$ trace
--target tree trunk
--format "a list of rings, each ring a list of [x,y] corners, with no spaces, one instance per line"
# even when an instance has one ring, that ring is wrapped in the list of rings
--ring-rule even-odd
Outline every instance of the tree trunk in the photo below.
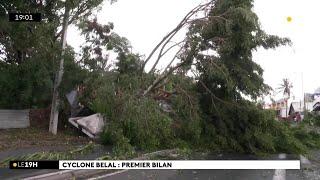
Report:
[[[155,88],[160,82],[166,78],[177,69],[186,63],[186,61],[184,61],[174,67],[172,67],[169,71],[165,72],[162,74],[157,77],[159,78],[156,78],[150,86],[144,91],[143,96],[145,96]]]
[[[58,121],[59,111],[59,90],[58,90],[62,80],[64,69],[64,59],[66,44],[66,38],[68,25],[69,13],[69,8],[66,1],[64,18],[63,20],[62,39],[62,49],[60,62],[59,67],[59,69],[55,76],[55,79],[53,93],[51,109],[50,117],[49,132],[50,132],[55,135],[57,134]]]

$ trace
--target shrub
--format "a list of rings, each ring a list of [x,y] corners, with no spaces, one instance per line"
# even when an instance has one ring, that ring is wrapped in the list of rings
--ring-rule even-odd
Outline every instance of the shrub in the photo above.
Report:
[[[308,124],[312,126],[316,126],[320,127],[320,115],[319,115],[315,113],[313,113],[307,112],[305,115],[304,120],[303,118],[303,123],[306,124]]]
[[[257,154],[262,153],[274,153],[278,152],[293,153],[306,153],[308,148],[303,140],[296,137],[289,125],[275,120],[275,117],[273,112],[262,110],[251,103],[243,100],[241,103],[229,104],[229,105],[222,103],[216,103],[216,108],[213,115],[211,117],[207,116],[205,126],[208,126],[202,136],[206,137],[208,143],[212,143],[225,150],[232,150],[238,152],[253,153]]]

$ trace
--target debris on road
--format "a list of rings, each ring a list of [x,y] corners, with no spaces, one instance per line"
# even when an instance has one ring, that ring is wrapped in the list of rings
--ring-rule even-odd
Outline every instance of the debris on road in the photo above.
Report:
[[[103,131],[103,127],[105,126],[104,120],[102,115],[98,113],[99,114],[95,114],[85,117],[79,117],[69,118],[69,122],[74,126],[80,130],[91,138],[97,138],[100,132],[101,133]]]

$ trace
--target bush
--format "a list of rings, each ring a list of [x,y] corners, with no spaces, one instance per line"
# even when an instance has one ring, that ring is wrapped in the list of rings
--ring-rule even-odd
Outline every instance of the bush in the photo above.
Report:
[[[320,115],[319,115],[315,113],[313,113],[307,112],[305,115],[305,116],[302,122],[305,124],[308,124],[312,126],[316,126],[320,127]]]
[[[114,146],[113,149],[114,153],[116,156],[120,156],[131,157],[134,153],[134,149],[131,145],[128,138],[125,137],[121,128],[120,128],[116,126],[118,125],[113,123],[106,127],[103,133],[102,134],[101,139],[104,144],[111,144]]]
[[[6,64],[0,61],[0,92],[3,96],[0,97],[0,108],[13,109],[35,108],[47,107],[51,100],[52,96],[52,90],[53,84],[51,79],[52,71],[47,67],[48,65],[42,61],[37,59],[33,61],[28,61],[19,65],[13,64]]]
[[[250,102],[242,101],[241,103],[227,104],[216,102],[216,109],[211,117],[207,116],[205,126],[206,126],[202,136],[206,137],[208,144],[212,143],[212,146],[217,146],[225,150],[232,150],[237,152],[252,153],[256,154],[265,153],[275,153],[279,152],[292,153],[306,153],[308,148],[307,143],[302,139],[296,136],[289,125],[275,120],[275,117],[273,112],[260,109]]]
[[[119,114],[122,114],[114,121],[120,121],[125,136],[129,139],[131,143],[142,149],[147,150],[154,150],[160,148],[165,148],[170,147],[173,139],[173,134],[171,126],[173,122],[171,118],[167,115],[161,111],[157,103],[150,99],[145,98],[141,99],[131,98],[129,97],[124,104],[123,108]]]
[[[54,76],[57,70],[58,62],[48,58],[41,56],[41,54],[33,57],[20,64],[10,64],[0,61],[0,94],[4,95],[0,97],[0,108],[11,109],[42,108],[47,108],[51,103],[54,80]],[[74,55],[70,49],[66,54],[64,69],[64,73],[61,85],[59,88],[61,98],[63,98],[67,92],[75,88],[76,85],[81,83],[87,76],[87,70],[81,68],[79,64],[75,63],[74,59]]]

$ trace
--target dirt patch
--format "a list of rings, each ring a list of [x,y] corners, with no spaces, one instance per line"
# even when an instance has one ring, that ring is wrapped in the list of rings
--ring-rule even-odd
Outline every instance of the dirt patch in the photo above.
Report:
[[[89,138],[84,136],[80,136],[75,133],[72,133],[61,131],[56,135],[53,135],[48,132],[48,130],[37,128],[31,127],[33,128],[20,129],[16,129],[0,130],[0,151],[15,149],[34,147],[60,146],[71,146],[69,147],[85,144],[91,140]]]

